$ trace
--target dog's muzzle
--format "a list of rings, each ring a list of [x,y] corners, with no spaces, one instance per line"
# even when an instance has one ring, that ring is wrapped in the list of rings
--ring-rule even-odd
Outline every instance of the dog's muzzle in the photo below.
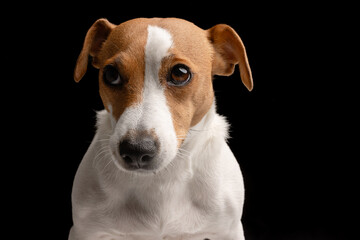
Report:
[[[145,132],[136,132],[131,134],[127,134],[119,143],[119,152],[121,157],[122,165],[125,169],[130,170],[137,170],[141,169],[148,170],[153,170],[157,168],[158,164],[154,159],[155,159],[159,151],[159,142],[157,138],[153,134]]]

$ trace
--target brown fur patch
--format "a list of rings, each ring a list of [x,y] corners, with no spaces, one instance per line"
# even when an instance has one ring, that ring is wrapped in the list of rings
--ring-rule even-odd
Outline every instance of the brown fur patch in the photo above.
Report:
[[[165,94],[170,111],[172,115],[174,128],[179,140],[179,146],[191,126],[196,125],[202,118],[210,108],[213,102],[214,96],[212,85],[212,76],[211,71],[213,50],[207,38],[207,33],[203,30],[191,23],[180,19],[155,19],[134,19],[119,25],[111,33],[108,39],[104,44],[101,52],[98,58],[100,63],[101,68],[108,64],[116,64],[122,77],[127,81],[121,89],[113,88],[105,85],[102,79],[102,71],[100,71],[99,79],[100,87],[100,94],[106,109],[111,104],[114,118],[118,119],[126,108],[141,101],[141,95],[144,84],[144,74],[145,68],[144,57],[144,49],[146,44],[147,34],[147,26],[152,25],[161,27],[169,31],[173,38],[174,43],[170,51],[170,56],[164,59],[159,74],[159,79],[165,90]],[[192,79],[190,83],[183,87],[169,86],[167,83],[167,76],[172,67],[178,63],[182,63],[189,67],[192,73]]]
[[[153,25],[166,29],[172,36],[173,44],[169,51],[169,55],[163,59],[159,74],[159,80],[165,90],[165,96],[171,113],[176,134],[179,139],[184,138],[190,128],[198,123],[209,110],[214,100],[212,80],[213,75],[231,75],[235,65],[239,64],[242,79],[246,87],[251,90],[253,86],[250,67],[247,58],[245,48],[240,38],[232,28],[223,24],[217,25],[208,30],[204,30],[185,20],[173,18],[154,18],[150,19],[138,18],[123,23],[117,26],[110,23],[105,19],[99,19],[89,30],[85,40],[83,49],[80,55],[75,69],[74,78],[78,82],[86,72],[87,56],[91,55],[94,59],[93,66],[100,69],[99,74],[99,85],[101,98],[106,109],[118,120],[125,109],[142,101],[142,94],[144,85],[145,65],[145,49],[148,25]],[[172,86],[167,83],[167,78],[173,66],[180,63],[189,67],[193,76],[190,82],[183,86]],[[103,67],[110,63],[117,68],[125,84],[120,87],[107,86],[103,81]],[[178,139],[179,146],[183,141]],[[108,109],[111,104],[112,109]]]
[[[123,23],[113,29],[107,40],[104,44],[101,52],[98,58],[101,64],[101,69],[108,64],[115,64],[125,84],[120,88],[108,86],[103,82],[101,70],[99,74],[99,82],[100,94],[105,107],[110,113],[109,104],[112,106],[112,113],[116,120],[118,119],[127,107],[137,104],[141,101],[141,96],[144,83],[144,73],[145,69],[144,54],[144,49],[147,37],[147,25],[143,19],[135,19]]]
[[[187,133],[189,128],[197,124],[209,110],[213,102],[214,98],[211,69],[212,65],[212,56],[213,54],[211,46],[206,36],[206,32],[193,24],[184,20],[178,19],[167,19],[157,25],[168,30],[173,37],[174,44],[170,50],[170,56],[164,59],[160,72],[159,77],[165,89],[165,96],[172,115],[174,127],[177,135],[179,139],[183,138]],[[180,63],[189,67],[192,73],[192,79],[187,85],[178,87],[166,84],[166,75],[171,69],[175,65]],[[183,140],[179,140],[180,145]]]

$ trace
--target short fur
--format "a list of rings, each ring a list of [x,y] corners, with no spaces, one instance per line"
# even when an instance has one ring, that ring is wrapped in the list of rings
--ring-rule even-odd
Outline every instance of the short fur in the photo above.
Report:
[[[80,165],[75,177],[72,194],[73,216],[74,225],[69,233],[69,240],[93,240],[97,239],[136,240],[157,240],[161,239],[174,240],[244,240],[241,220],[244,198],[244,188],[240,168],[226,141],[228,134],[228,125],[225,119],[217,114],[212,85],[212,75],[232,75],[235,65],[239,64],[242,81],[250,91],[253,87],[251,73],[244,46],[240,38],[232,28],[223,24],[217,25],[208,30],[202,30],[193,24],[181,19],[135,19],[116,26],[103,19],[96,21],[86,35],[83,48],[78,59],[74,74],[75,81],[79,82],[86,72],[89,54],[93,57],[93,66],[100,69],[99,80],[100,94],[106,109],[98,113],[96,134]],[[152,135],[159,143],[159,148],[152,162],[151,170],[146,169],[128,170],[119,150],[119,144],[127,138],[137,137],[144,133]],[[192,79],[187,85],[179,87],[168,85],[167,80],[170,69],[178,63],[188,66],[192,73]],[[121,88],[113,88],[105,84],[102,78],[104,67],[109,64],[116,66],[125,82]]]

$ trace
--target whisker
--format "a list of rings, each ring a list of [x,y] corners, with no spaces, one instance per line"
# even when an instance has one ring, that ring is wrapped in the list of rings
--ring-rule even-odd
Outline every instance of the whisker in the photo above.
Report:
[[[110,149],[108,146],[103,146],[105,147],[100,148],[96,155],[95,156],[93,160],[93,165],[94,167],[99,165],[99,163],[103,161],[105,158],[110,156],[111,158],[111,154]]]
[[[100,149],[97,154],[96,154],[94,158],[96,159],[97,158],[102,154],[107,152],[111,149],[107,146],[102,147],[104,148],[100,148]]]
[[[107,138],[98,140],[100,142],[109,141],[110,139],[111,138]]]
[[[180,152],[180,150],[177,154],[177,156],[183,157],[183,159],[191,157],[190,156],[190,154],[185,152]]]
[[[110,168],[108,167],[112,165],[109,163],[113,162],[110,152],[106,152],[98,161],[97,163],[97,167],[98,167],[100,171],[105,171],[110,170],[112,169],[108,169]],[[108,162],[104,165],[99,163],[101,163],[105,161],[106,159],[107,161]],[[107,173],[108,176],[112,175],[111,174],[111,171]]]
[[[191,154],[191,152],[182,148],[177,149],[180,151],[184,151],[183,152]]]
[[[187,160],[190,158],[188,156],[178,155],[177,156],[178,158],[183,160]]]
[[[109,162],[105,165],[103,169],[106,169],[108,165],[112,162],[114,161],[111,159],[111,156]]]

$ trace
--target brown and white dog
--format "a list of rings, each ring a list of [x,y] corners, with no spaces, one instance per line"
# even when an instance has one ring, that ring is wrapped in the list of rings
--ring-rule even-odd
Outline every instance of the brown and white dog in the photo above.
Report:
[[[253,87],[252,77],[245,49],[241,39],[230,26],[222,24],[204,30],[187,21],[174,18],[159,18],[147,19],[141,18],[125,22],[117,26],[104,19],[97,20],[88,31],[74,71],[75,82],[79,82],[87,70],[88,58],[92,56],[92,65],[99,70],[99,85],[100,93],[105,109],[98,113],[96,134],[78,169],[74,182],[72,195],[73,217],[74,225],[70,231],[69,240],[93,240],[97,239],[112,240],[205,240],[243,240],[244,236],[241,221],[244,192],[242,175],[238,164],[226,141],[228,134],[228,125],[225,119],[216,113],[212,79],[214,75],[232,75],[235,65],[239,65],[242,82],[251,91]]]

